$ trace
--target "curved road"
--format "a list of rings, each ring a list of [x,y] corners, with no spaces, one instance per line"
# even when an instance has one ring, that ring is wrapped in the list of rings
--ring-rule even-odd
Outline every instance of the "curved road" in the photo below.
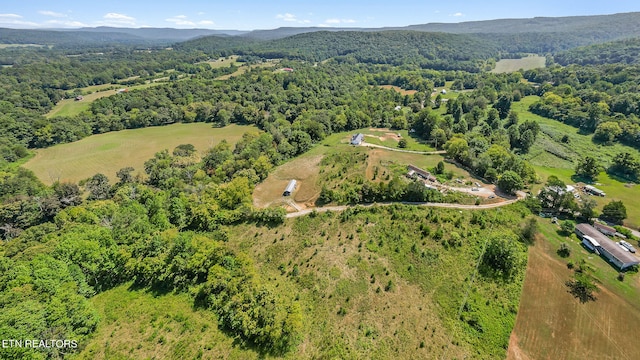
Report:
[[[363,142],[359,145],[361,146],[365,146],[370,147],[379,148],[392,151],[408,153],[420,154],[427,155],[444,154],[447,152],[443,150],[437,151],[427,151],[429,152],[421,151],[407,150],[395,148],[388,147],[380,145],[368,143],[365,141],[361,141]]]
[[[293,218],[306,215],[314,211],[318,212],[335,211],[343,211],[350,207],[363,206],[361,207],[383,206],[387,206],[395,204],[400,204],[420,206],[446,208],[471,210],[476,209],[490,209],[505,206],[516,202],[525,198],[527,195],[519,190],[517,198],[495,203],[478,205],[469,205],[461,204],[443,203],[421,202],[394,202],[376,203],[352,205],[331,206],[306,209],[287,214],[285,218]]]

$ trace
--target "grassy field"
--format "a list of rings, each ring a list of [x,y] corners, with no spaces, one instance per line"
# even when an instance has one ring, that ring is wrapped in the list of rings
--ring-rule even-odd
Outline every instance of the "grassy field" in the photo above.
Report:
[[[226,58],[223,57],[215,60],[206,61],[205,63],[209,64],[212,68],[231,67],[229,66],[234,65],[238,66],[238,62],[237,61],[238,57],[237,55],[233,55]]]
[[[537,68],[541,68],[545,67],[546,59],[544,56],[532,55],[518,59],[502,59],[497,62],[495,68],[490,72],[497,73],[503,73],[514,72],[520,70],[528,70]]]
[[[188,294],[169,294],[159,295],[145,290],[131,290],[126,284],[97,295],[90,302],[96,307],[101,321],[97,331],[88,343],[79,345],[84,348],[78,355],[69,357],[71,359],[132,359],[209,359],[218,358],[223,352],[227,359],[258,359],[257,353],[234,346],[234,340],[218,328],[215,314],[209,311],[193,309],[193,301]]]
[[[81,89],[82,90],[84,99],[80,101],[76,101],[75,99],[66,99],[59,101],[51,111],[45,115],[48,118],[56,116],[72,116],[80,114],[84,111],[89,110],[91,103],[97,99],[110,96],[115,95],[117,90],[125,87],[130,90],[142,89],[162,84],[162,82],[148,82],[150,83],[131,86],[127,86],[115,84],[107,84],[86,87]]]
[[[577,161],[586,154],[590,154],[596,158],[605,169],[610,165],[614,156],[621,152],[629,152],[640,159],[640,151],[634,148],[617,143],[610,146],[604,146],[593,142],[591,135],[582,134],[575,128],[560,122],[533,114],[528,111],[528,106],[538,100],[537,96],[529,96],[512,104],[512,111],[518,112],[520,121],[535,120],[540,125],[541,131],[535,143],[527,154],[522,157],[529,161],[535,168],[543,183],[551,175],[555,175],[567,184],[573,184],[577,182],[572,178]],[[640,186],[627,183],[602,171],[596,185],[607,193],[607,197],[591,197],[599,204],[599,209],[612,200],[620,200],[624,202],[627,209],[628,217],[624,224],[636,228],[640,225],[640,203],[629,200],[640,197]],[[567,135],[569,140],[566,144],[561,141],[562,135]],[[533,187],[534,193],[543,186],[539,184]]]
[[[526,277],[516,324],[512,335],[507,360],[534,359],[640,359],[640,345],[632,338],[640,326],[640,275],[628,273],[623,282],[616,280],[618,272],[603,259],[583,248],[575,235],[565,237],[558,234],[559,227],[553,224],[547,219],[542,219],[540,223],[541,227],[541,235],[530,251]],[[597,301],[582,304],[568,293],[565,281],[570,279],[572,271],[567,268],[567,261],[577,263],[584,258],[599,283],[600,292],[596,293]],[[567,243],[572,251],[569,259],[563,259],[555,253],[562,242]]]
[[[396,91],[403,95],[412,95],[416,93],[418,91],[414,90],[406,90],[401,88],[397,86],[391,85],[381,85],[378,87],[386,89],[391,89]]]
[[[398,141],[403,138],[407,141],[407,145],[404,150],[422,151],[426,152],[435,150],[431,145],[426,143],[419,139],[410,136],[407,130],[395,130],[380,128],[370,128],[366,129],[361,129],[354,132],[363,133],[365,136],[364,141],[370,143],[380,145],[392,148],[398,148]]]
[[[264,62],[266,63],[262,63],[250,65],[242,64],[234,73],[221,76],[215,79],[220,80],[227,80],[232,77],[238,76],[243,74],[254,68],[259,68],[257,67],[266,68],[274,67],[277,63],[278,62]]]
[[[89,177],[97,173],[103,173],[114,181],[116,172],[123,167],[131,166],[135,168],[135,173],[144,173],[143,165],[145,161],[153,157],[155,153],[164,149],[172,150],[178,145],[188,143],[192,144],[201,152],[209,148],[224,139],[232,144],[239,140],[246,131],[258,131],[253,127],[233,125],[222,128],[214,128],[211,124],[203,123],[193,123],[191,124],[176,124],[165,126],[131,130],[126,130],[91,136],[73,143],[63,144],[44,149],[37,150],[35,156],[23,166],[33,171],[45,184],[50,184],[56,180],[76,182]]]
[[[480,225],[470,223],[474,213],[399,206],[341,213],[326,213],[288,220],[284,227],[273,228],[246,226],[234,227],[228,244],[254,257],[258,272],[276,284],[288,278],[295,288],[286,291],[295,291],[304,307],[305,329],[306,336],[302,344],[287,359],[503,359],[514,320],[523,276],[512,283],[495,283],[481,276],[468,283],[474,272],[482,242],[491,231],[485,229],[480,236]],[[503,208],[500,212],[477,212],[488,219],[501,218],[492,230],[514,228],[521,219],[520,206]],[[461,319],[459,311],[466,298],[467,305],[462,312],[476,311],[482,332],[478,331]],[[430,228],[433,235],[438,228],[444,230],[444,239],[436,240],[431,236],[421,236],[418,228],[421,224]],[[462,246],[452,248],[446,245],[448,237],[465,234]]]

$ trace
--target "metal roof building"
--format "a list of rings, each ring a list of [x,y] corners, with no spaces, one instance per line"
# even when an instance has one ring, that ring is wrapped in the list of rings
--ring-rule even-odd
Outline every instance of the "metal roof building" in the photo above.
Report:
[[[640,264],[640,259],[625,250],[605,235],[589,224],[584,223],[576,225],[575,230],[576,234],[582,239],[587,238],[587,240],[593,240],[595,241],[590,241],[593,245],[598,244],[597,248],[598,252],[619,268],[621,271],[631,266]]]
[[[296,184],[296,180],[294,179],[292,179],[288,184],[283,193],[283,196],[290,196],[293,191],[294,191]]]
[[[352,146],[353,145],[359,145],[363,142],[364,138],[364,134],[360,133],[353,135],[350,142]]]

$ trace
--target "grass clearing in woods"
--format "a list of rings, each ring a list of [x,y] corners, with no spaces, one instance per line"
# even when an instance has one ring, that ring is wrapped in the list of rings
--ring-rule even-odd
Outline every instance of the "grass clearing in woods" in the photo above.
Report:
[[[519,59],[502,59],[497,62],[495,68],[490,72],[497,73],[506,73],[513,72],[521,70],[529,70],[539,68],[544,68],[546,65],[546,59],[544,56],[534,55],[530,55]]]
[[[76,182],[99,173],[106,175],[112,182],[116,180],[116,173],[119,169],[129,166],[134,167],[136,173],[144,174],[144,162],[153,157],[155,153],[167,149],[171,152],[175,147],[181,144],[192,144],[202,153],[225,138],[232,145],[239,140],[245,132],[258,131],[255,127],[235,125],[219,128],[214,127],[209,123],[191,123],[189,124],[177,124],[139,129],[125,130],[90,136],[76,142],[56,145],[48,148],[35,150],[36,155],[23,166],[31,170],[46,184],[52,184],[55,180]]]

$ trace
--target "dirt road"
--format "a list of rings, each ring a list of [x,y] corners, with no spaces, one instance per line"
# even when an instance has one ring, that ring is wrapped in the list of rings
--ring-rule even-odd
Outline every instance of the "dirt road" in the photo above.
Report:
[[[420,154],[427,155],[444,154],[447,152],[443,150],[437,151],[427,151],[429,152],[421,151],[407,150],[395,148],[388,147],[380,145],[368,143],[364,141],[359,145],[361,146],[365,146],[370,147],[379,148],[392,151],[408,153]]]
[[[387,206],[395,204],[399,204],[419,206],[445,208],[470,210],[479,209],[488,209],[502,207],[516,202],[525,198],[526,194],[523,192],[518,192],[517,198],[489,204],[472,205],[445,203],[419,202],[395,202],[375,203],[356,205],[349,205],[333,206],[310,208],[286,214],[286,218],[293,218],[306,215],[314,211],[318,212],[335,211],[343,211],[350,207],[359,206],[365,207],[380,206]]]

